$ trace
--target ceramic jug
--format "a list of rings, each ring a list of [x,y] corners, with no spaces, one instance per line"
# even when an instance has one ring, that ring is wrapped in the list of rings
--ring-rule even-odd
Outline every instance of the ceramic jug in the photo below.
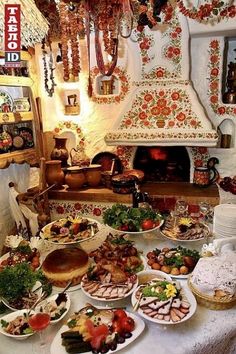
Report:
[[[57,185],[54,187],[61,187],[64,182],[64,173],[61,168],[61,161],[57,160],[49,160],[51,161],[46,161],[45,166],[46,164],[46,168],[45,175],[46,181],[49,186],[55,184]]]
[[[61,161],[61,165],[62,167],[66,167],[67,165],[67,160],[69,156],[68,149],[67,151],[66,144],[67,138],[62,137],[58,137],[54,136],[55,141],[55,145],[51,153],[51,159],[54,160],[59,160]]]
[[[214,165],[219,163],[219,161],[217,158],[213,157],[209,159],[207,163],[207,166],[203,167],[195,167],[194,171],[193,182],[196,185],[200,187],[206,187],[214,183],[215,183],[219,176],[219,174]]]

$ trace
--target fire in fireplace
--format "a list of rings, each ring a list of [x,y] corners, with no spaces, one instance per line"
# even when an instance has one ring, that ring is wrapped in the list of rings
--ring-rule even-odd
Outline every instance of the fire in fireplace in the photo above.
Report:
[[[151,147],[139,146],[136,151],[135,158],[134,156],[133,166],[135,169],[139,169],[143,171],[145,175],[145,181],[160,182],[160,181],[167,182],[190,182],[190,161],[187,149],[183,146],[163,147]]]

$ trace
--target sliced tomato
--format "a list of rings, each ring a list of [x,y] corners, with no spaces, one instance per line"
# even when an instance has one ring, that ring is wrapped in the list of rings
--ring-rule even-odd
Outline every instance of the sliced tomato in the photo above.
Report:
[[[74,235],[77,235],[79,233],[80,225],[79,223],[74,223],[73,226],[72,225]]]
[[[99,349],[100,348],[102,343],[106,338],[109,333],[109,329],[108,328],[105,324],[101,324],[101,325],[95,327],[93,323],[90,319],[87,319],[85,323],[86,326],[88,331],[92,338],[90,342],[91,346],[95,349]]]

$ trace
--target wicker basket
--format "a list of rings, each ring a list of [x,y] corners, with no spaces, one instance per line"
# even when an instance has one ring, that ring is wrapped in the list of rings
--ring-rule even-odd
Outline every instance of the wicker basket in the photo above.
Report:
[[[188,285],[190,289],[195,296],[197,301],[199,304],[212,310],[223,310],[231,308],[235,305],[236,305],[236,296],[232,297],[234,298],[226,299],[224,298],[220,299],[209,296],[201,293],[192,285],[191,280],[190,282],[191,277],[189,277],[188,280]]]

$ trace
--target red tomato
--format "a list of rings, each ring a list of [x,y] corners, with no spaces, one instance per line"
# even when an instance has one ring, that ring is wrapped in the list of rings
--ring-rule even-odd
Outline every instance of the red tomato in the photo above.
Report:
[[[112,326],[113,332],[122,333],[123,330],[122,325],[120,320],[115,320],[112,322]]]
[[[127,315],[125,311],[121,309],[118,309],[114,311],[114,313],[115,319],[120,320],[126,317],[127,317]]]
[[[121,231],[128,231],[129,229],[128,225],[121,225],[118,229]]]
[[[135,327],[135,323],[133,319],[130,317],[125,317],[127,318],[123,318],[121,322],[122,328],[123,331],[126,332],[131,332],[133,331]]]
[[[143,230],[147,230],[151,229],[155,227],[155,223],[154,221],[150,219],[147,219],[143,221],[141,225],[142,229]]]
[[[80,227],[80,224],[79,223],[75,223],[74,225],[73,223],[73,227],[72,225],[74,235],[77,235],[79,231]]]

